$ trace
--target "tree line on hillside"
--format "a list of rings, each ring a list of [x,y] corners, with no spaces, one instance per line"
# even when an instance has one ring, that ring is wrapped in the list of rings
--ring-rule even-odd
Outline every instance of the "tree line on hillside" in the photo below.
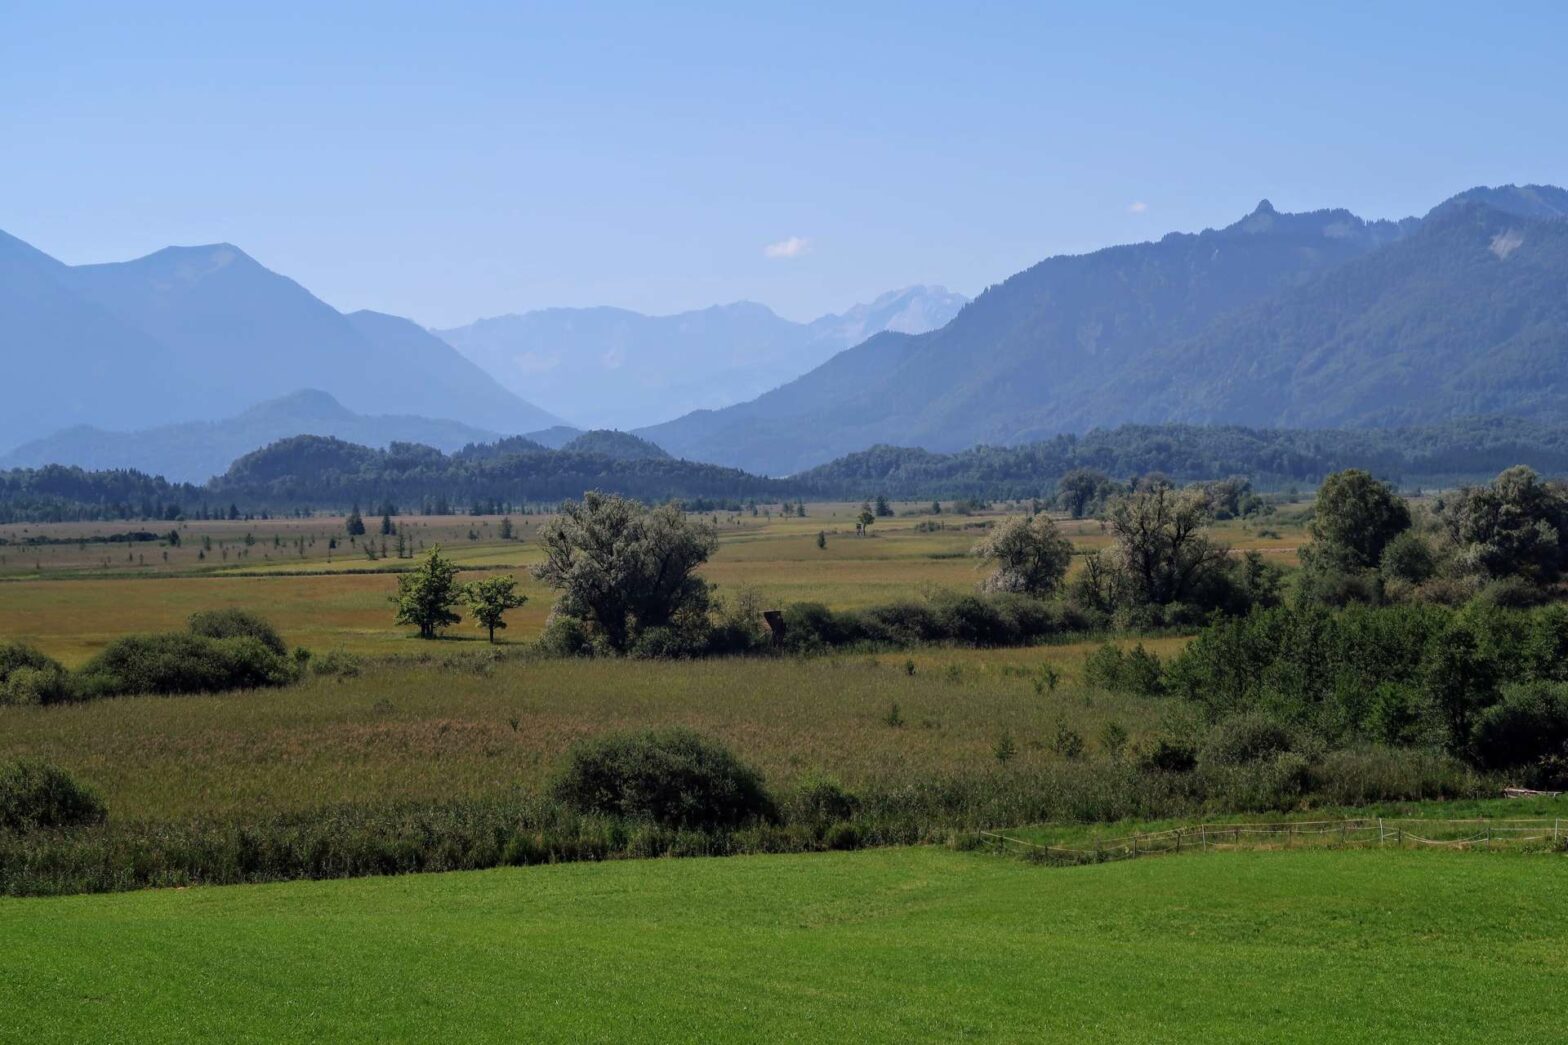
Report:
[[[472,445],[450,455],[419,444],[395,443],[383,450],[316,436],[295,436],[246,455],[205,487],[174,483],[133,471],[92,472],[58,466],[0,472],[0,522],[196,517],[343,509],[352,504],[402,504],[441,513],[475,504],[553,504],[599,490],[651,502],[677,500],[696,510],[752,500],[885,498],[983,500],[1053,499],[1078,515],[1092,512],[1138,477],[1160,473],[1182,483],[1242,477],[1257,488],[1316,484],[1335,472],[1357,467],[1388,481],[1444,484],[1482,478],[1519,463],[1548,474],[1568,473],[1568,427],[1554,428],[1516,419],[1488,418],[1421,428],[1375,430],[1296,430],[1174,425],[1128,426],[1012,447],[983,446],[952,454],[881,445],[785,479],[766,478],[723,467],[663,457],[629,458],[567,449],[554,452],[522,437]]]
[[[1519,463],[1549,474],[1568,472],[1568,429],[1508,418],[1475,418],[1426,427],[1393,429],[1257,429],[1238,426],[1128,425],[1015,446],[981,446],[952,454],[881,445],[801,473],[796,479],[819,495],[862,497],[865,490],[881,490],[900,498],[943,498],[1022,499],[1050,495],[1063,476],[1080,469],[1124,480],[1157,472],[1182,481],[1211,480],[1241,474],[1259,486],[1315,485],[1330,474],[1354,466],[1395,482],[1439,483],[1482,478]]]
[[[133,470],[86,471],[75,467],[51,465],[40,468],[0,471],[0,523],[127,519],[173,519],[189,514],[210,499],[202,489],[188,484],[177,484]]]

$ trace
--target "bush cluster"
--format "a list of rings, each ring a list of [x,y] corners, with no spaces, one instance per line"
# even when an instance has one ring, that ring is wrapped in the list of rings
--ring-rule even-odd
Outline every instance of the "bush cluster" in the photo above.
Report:
[[[48,704],[132,694],[183,694],[284,685],[296,679],[308,657],[289,659],[285,645],[273,627],[262,618],[237,609],[193,614],[188,631],[126,636],[111,643],[74,674],[33,648],[18,644],[0,645],[0,704]]]
[[[1164,692],[1163,671],[1159,658],[1145,649],[1141,643],[1126,651],[1110,643],[1104,643],[1084,660],[1084,681],[1116,693],[1140,696],[1155,696]]]
[[[1066,603],[1045,601],[1016,594],[1000,593],[984,595],[941,595],[926,601],[907,600],[860,610],[836,611],[818,603],[793,603],[783,609],[786,648],[800,653],[856,645],[901,647],[926,643],[949,643],[980,647],[1020,646],[1065,633],[1086,630],[1094,623],[1091,617]]]
[[[1167,689],[1203,707],[1215,722],[1237,716],[1262,716],[1286,729],[1307,730],[1335,747],[1371,744],[1439,748],[1488,770],[1512,770],[1528,779],[1555,772],[1568,756],[1568,609],[1559,605],[1524,611],[1476,602],[1459,611],[1426,604],[1375,607],[1359,605],[1336,611],[1320,606],[1272,609],[1214,623],[1199,634],[1162,674]]]

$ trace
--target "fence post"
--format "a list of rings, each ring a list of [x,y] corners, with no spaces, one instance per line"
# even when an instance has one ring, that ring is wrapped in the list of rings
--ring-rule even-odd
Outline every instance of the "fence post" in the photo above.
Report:
[[[1206,830],[1206,825],[1200,825],[1200,841],[1202,847],[1205,851],[1207,847]]]
[[[1385,830],[1382,816],[1378,818],[1379,840],[1379,846],[1382,847],[1385,840]]]

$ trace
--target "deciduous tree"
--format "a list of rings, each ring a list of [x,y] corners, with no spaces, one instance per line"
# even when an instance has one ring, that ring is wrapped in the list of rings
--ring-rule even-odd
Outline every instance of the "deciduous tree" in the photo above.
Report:
[[[417,626],[421,638],[434,638],[441,629],[460,622],[461,618],[454,609],[462,594],[462,589],[457,580],[458,568],[451,560],[441,556],[438,544],[419,566],[398,578],[398,590],[392,601],[396,607],[396,623]]]
[[[669,625],[680,614],[706,614],[710,587],[694,573],[718,546],[714,527],[688,519],[674,504],[652,508],[617,496],[589,491],[580,502],[567,502],[539,534],[546,559],[533,569],[534,576],[559,592],[554,611],[589,625],[613,651],[625,652],[645,629]]]
[[[527,596],[516,591],[517,580],[511,574],[480,579],[463,587],[463,598],[470,608],[478,626],[488,629],[489,642],[494,643],[496,629],[506,629],[504,614],[527,603]]]

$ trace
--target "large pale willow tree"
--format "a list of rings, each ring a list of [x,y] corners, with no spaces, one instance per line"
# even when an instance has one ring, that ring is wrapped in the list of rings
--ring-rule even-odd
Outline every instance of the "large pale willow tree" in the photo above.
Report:
[[[1073,551],[1070,541],[1062,535],[1052,520],[1042,513],[1029,518],[1012,518],[1001,523],[973,548],[972,554],[994,569],[982,584],[984,590],[1017,593],[1038,597],[1048,596],[1057,590],[1067,572]]]
[[[706,614],[709,606],[709,585],[694,574],[718,546],[715,528],[690,519],[675,505],[652,507],[613,495],[589,491],[580,502],[568,502],[539,534],[546,559],[532,569],[535,577],[558,592],[555,612],[579,620],[597,633],[611,650],[625,653],[648,628],[668,626],[683,615]]]
[[[1111,501],[1104,520],[1113,537],[1112,545],[1089,558],[1079,586],[1085,599],[1106,609],[1143,606],[1164,606],[1189,601],[1227,571],[1227,548],[1210,540],[1206,531],[1213,515],[1208,493],[1200,488],[1178,489],[1164,479],[1145,479],[1130,492]]]

